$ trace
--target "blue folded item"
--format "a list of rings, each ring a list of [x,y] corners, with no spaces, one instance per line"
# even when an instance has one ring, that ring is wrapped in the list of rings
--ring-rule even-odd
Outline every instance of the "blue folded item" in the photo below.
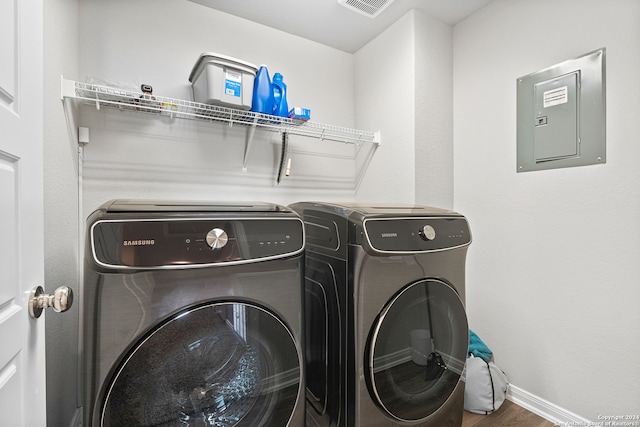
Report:
[[[493,355],[492,351],[488,347],[472,330],[469,330],[469,348],[467,357],[469,357],[469,354],[473,354],[475,357],[479,357],[488,362],[492,359]]]

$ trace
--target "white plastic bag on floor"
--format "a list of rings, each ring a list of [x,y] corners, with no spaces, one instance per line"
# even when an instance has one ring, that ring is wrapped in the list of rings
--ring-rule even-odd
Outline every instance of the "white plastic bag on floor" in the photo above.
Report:
[[[506,394],[508,387],[508,382],[505,373],[496,366],[494,362],[487,362],[481,358],[471,355],[466,362],[466,366],[464,402],[464,409],[470,412],[481,414],[489,414],[498,410],[506,398]]]

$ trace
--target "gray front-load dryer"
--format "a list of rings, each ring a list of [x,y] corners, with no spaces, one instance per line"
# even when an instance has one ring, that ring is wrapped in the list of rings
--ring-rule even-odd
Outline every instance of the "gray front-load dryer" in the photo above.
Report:
[[[84,427],[114,426],[247,426],[304,426],[304,386],[302,351],[302,292],[304,235],[302,222],[296,213],[285,207],[261,203],[218,204],[174,202],[114,201],[104,205],[88,218],[83,303],[83,395]]]
[[[305,334],[307,425],[311,427],[350,426],[382,427],[403,426],[438,427],[460,427],[462,422],[464,387],[461,377],[468,349],[468,325],[464,306],[465,290],[465,259],[471,237],[467,220],[456,212],[417,206],[380,205],[376,206],[302,202],[289,206],[299,213],[305,224],[307,242],[305,268]]]

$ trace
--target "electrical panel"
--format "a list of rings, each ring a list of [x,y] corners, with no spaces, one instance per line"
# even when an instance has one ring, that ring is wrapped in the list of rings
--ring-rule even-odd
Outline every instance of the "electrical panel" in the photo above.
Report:
[[[517,172],[528,171],[606,163],[605,52],[604,48],[517,79]]]

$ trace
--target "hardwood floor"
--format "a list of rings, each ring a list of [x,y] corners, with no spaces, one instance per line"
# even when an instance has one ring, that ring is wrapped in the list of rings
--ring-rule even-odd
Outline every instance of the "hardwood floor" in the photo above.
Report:
[[[475,414],[465,411],[463,417],[463,422],[462,427],[554,427],[555,424],[515,404],[510,401],[506,400],[502,405],[499,410],[492,414],[486,415]]]

